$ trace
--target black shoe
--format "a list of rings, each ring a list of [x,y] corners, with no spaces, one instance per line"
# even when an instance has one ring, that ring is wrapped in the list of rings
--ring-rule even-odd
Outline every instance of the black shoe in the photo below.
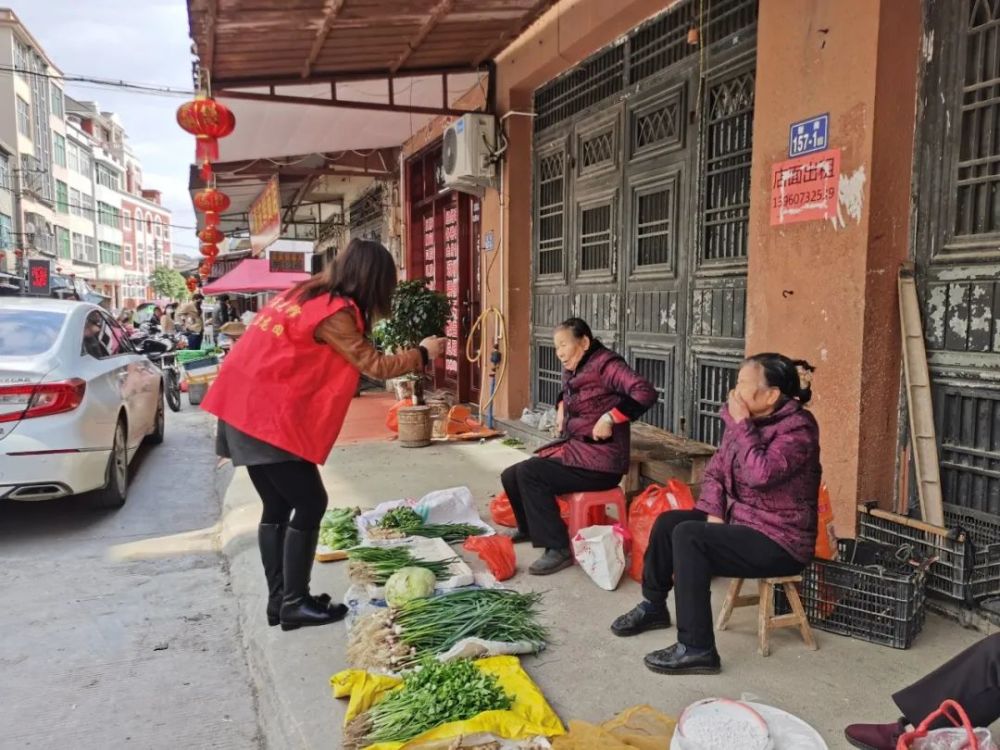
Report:
[[[279,619],[282,630],[288,631],[304,626],[317,626],[332,623],[343,619],[349,609],[342,604],[333,605],[328,602],[324,604],[320,599],[312,597],[309,593],[309,584],[312,566],[318,539],[318,529],[306,532],[291,527],[286,530],[284,547],[283,566],[284,590]]]
[[[615,619],[611,626],[612,633],[620,637],[626,637],[636,635],[650,630],[661,629],[668,629],[671,625],[671,620],[669,612],[665,606],[659,611],[649,611],[642,602],[631,610]]]
[[[525,532],[519,529],[512,529],[501,532],[501,536],[505,536],[511,540],[513,544],[517,544],[531,541],[530,540],[530,536]]]
[[[710,651],[696,654],[691,654],[683,643],[677,643],[670,647],[647,654],[644,660],[645,666],[652,671],[663,674],[694,674],[711,675],[718,674],[721,670],[721,661],[717,650],[713,646]]]
[[[280,625],[280,612],[283,595],[283,566],[284,544],[286,525],[282,524],[259,524],[258,529],[258,540],[260,552],[268,587],[268,599],[266,611],[268,625],[273,627]],[[319,607],[325,607],[330,604],[331,598],[327,593],[313,597]]]
[[[569,549],[546,549],[545,553],[529,567],[529,573],[533,575],[550,575],[573,565],[574,560],[572,554]]]

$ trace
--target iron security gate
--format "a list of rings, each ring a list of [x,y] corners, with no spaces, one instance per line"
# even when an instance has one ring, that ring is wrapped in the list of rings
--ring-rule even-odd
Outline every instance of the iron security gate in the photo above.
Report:
[[[944,496],[947,502],[1000,516],[1000,191],[1000,4],[995,0],[925,0],[925,42],[915,174],[917,202],[915,251],[923,300],[928,354],[932,377]]]
[[[757,0],[719,0],[699,19],[699,4],[686,2],[638,27],[621,40],[535,92],[533,256],[533,396],[537,404],[554,404],[560,388],[560,368],[551,340],[552,329],[571,314],[587,319],[599,337],[622,354],[657,387],[661,400],[643,419],[656,426],[714,444],[719,440],[718,410],[732,386],[743,350]],[[689,40],[690,29],[698,29],[704,50]]]

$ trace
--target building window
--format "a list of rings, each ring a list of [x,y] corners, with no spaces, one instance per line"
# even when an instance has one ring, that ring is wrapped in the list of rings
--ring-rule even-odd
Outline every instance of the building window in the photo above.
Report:
[[[155,227],[155,236],[158,238],[162,238],[162,222],[160,217],[156,217],[155,222],[156,222]]]
[[[69,193],[67,183],[56,179],[56,206],[59,213],[65,214],[69,213],[70,208],[69,201]]]
[[[65,118],[64,99],[62,90],[54,84],[51,84],[50,98],[51,102],[51,110],[52,114],[61,119]]]
[[[115,171],[100,163],[97,163],[97,183],[109,189],[117,191],[121,189],[120,183],[121,179],[120,175]]]
[[[97,256],[95,238],[91,236],[84,236],[84,254],[85,258],[88,262],[95,263],[97,262]]]
[[[80,172],[79,159],[80,153],[78,145],[70,141],[67,147],[67,162],[68,168],[76,172]]]
[[[54,160],[56,164],[63,167],[67,167],[66,141],[65,137],[59,134],[54,134]]]
[[[80,191],[72,188],[69,189],[69,211],[72,215],[82,217],[83,215],[83,207],[81,193]]]
[[[133,263],[133,251],[131,243],[125,243],[123,248],[124,254],[124,264],[131,266]]]
[[[0,249],[6,250],[13,247],[12,221],[11,217],[4,214],[0,214]]]
[[[6,155],[0,154],[0,189],[11,189],[9,159]]]
[[[81,192],[81,216],[92,221],[94,220],[94,200],[92,196],[86,193]]]
[[[130,210],[123,210],[122,213],[123,220],[122,225],[123,230],[129,231],[133,229],[132,224],[132,218]]]
[[[68,229],[56,226],[56,232],[58,256],[64,259],[70,259],[72,256],[71,241],[70,233]]]
[[[100,253],[100,264],[121,266],[121,247],[112,243],[102,241],[99,243]]]
[[[121,219],[119,209],[103,202],[98,201],[97,205],[98,221],[103,225],[118,229],[121,227]]]
[[[14,44],[14,67],[16,71],[20,72],[29,71],[29,51],[26,45],[15,39]]]
[[[17,129],[20,134],[30,139],[31,137],[31,111],[30,104],[20,96],[16,96],[16,111]]]
[[[82,147],[79,152],[79,159],[78,172],[84,176],[90,177],[91,173],[91,158],[88,152]]]
[[[79,233],[73,232],[71,236],[72,255],[73,259],[84,260],[84,250],[83,235]]]

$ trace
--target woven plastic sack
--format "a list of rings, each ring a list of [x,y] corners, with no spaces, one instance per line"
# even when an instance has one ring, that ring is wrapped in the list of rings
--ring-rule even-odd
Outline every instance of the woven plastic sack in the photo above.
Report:
[[[678,479],[671,479],[666,486],[652,484],[632,501],[628,517],[628,530],[632,538],[632,553],[628,575],[638,582],[642,582],[643,560],[653,525],[661,513],[677,510],[690,510],[695,508],[695,501],[688,485]]]
[[[462,547],[469,551],[476,552],[479,557],[488,567],[490,571],[499,582],[513,577],[516,571],[516,556],[512,541],[509,537],[498,535],[493,536],[475,536],[467,538]]]
[[[514,699],[510,709],[503,711],[486,711],[468,720],[443,724],[406,742],[384,742],[368,746],[365,750],[394,750],[417,747],[431,740],[457,738],[478,733],[489,733],[505,739],[529,739],[536,736],[554,737],[565,733],[564,727],[538,687],[520,665],[517,656],[495,656],[475,661],[476,666],[483,671],[496,676],[502,689]],[[401,681],[397,678],[374,675],[361,670],[346,670],[331,677],[334,698],[350,698],[344,721],[345,725],[357,715],[367,710],[381,699],[385,693],[397,687]]]
[[[639,705],[627,709],[611,720],[599,725],[577,720],[569,721],[569,733],[555,738],[552,745],[554,750],[664,750],[668,747],[676,727],[676,720],[646,705]]]

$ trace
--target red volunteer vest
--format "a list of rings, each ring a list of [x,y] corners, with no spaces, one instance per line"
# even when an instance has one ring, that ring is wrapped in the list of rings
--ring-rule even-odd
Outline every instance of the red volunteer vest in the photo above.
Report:
[[[315,330],[322,321],[346,307],[354,311],[360,329],[364,326],[361,314],[351,300],[324,295],[301,304],[289,299],[286,291],[258,313],[251,325],[226,358],[216,380],[210,387],[201,407],[241,431],[316,464],[325,462],[340,432],[360,379],[360,372],[331,347],[314,339]]]

